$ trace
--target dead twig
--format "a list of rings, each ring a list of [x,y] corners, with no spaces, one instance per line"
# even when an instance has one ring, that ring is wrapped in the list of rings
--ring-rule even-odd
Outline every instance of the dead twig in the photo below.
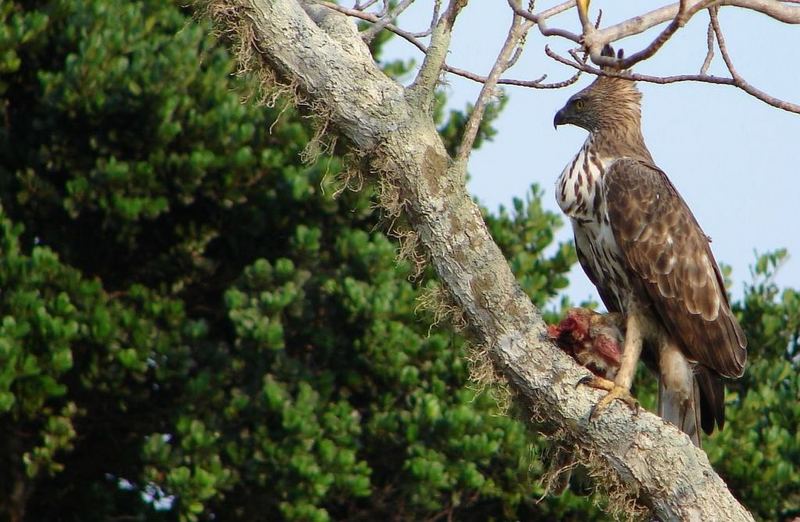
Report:
[[[364,10],[370,7],[376,3],[377,3],[377,0],[368,0],[365,4],[361,4],[357,1],[353,8],[355,10]]]
[[[385,14],[376,22],[370,27],[361,33],[362,39],[367,43],[371,42],[374,37],[390,23],[396,19],[400,14],[412,4],[414,0],[402,0],[391,12]]]
[[[703,63],[700,70],[700,74],[706,74],[709,68],[714,56],[714,44],[715,40],[713,26],[713,25],[710,19],[707,30],[707,52]]]
[[[546,24],[547,19],[576,6],[576,0],[569,0],[542,12],[538,14],[534,14],[531,9],[530,11],[524,9],[513,0],[507,0],[508,4],[516,14],[536,24],[540,32],[544,36],[560,36],[576,43],[580,43],[580,36],[567,30],[559,29],[550,29]]]
[[[738,72],[734,66],[728,51],[724,36],[719,23],[718,14],[718,7],[715,6],[709,9],[711,19],[711,23],[714,31],[720,53],[726,66],[730,72],[733,85],[753,96],[777,108],[791,112],[800,113],[800,105],[778,99],[755,87],[744,79]]]
[[[710,22],[714,32],[720,52],[724,62],[730,73],[733,80],[739,82],[744,82],[738,72],[735,68],[730,57],[721,27],[719,23],[718,14],[718,7],[714,6],[709,9],[710,18]]]
[[[489,100],[495,93],[495,89],[501,74],[513,66],[519,56],[525,36],[534,23],[519,16],[515,13],[512,18],[512,22],[508,32],[506,40],[483,86],[465,127],[464,133],[456,157],[456,161],[466,161],[471,151],[481,123],[486,106]]]
[[[439,18],[439,14],[441,6],[441,0],[435,0],[432,13],[431,22],[426,30],[418,33],[413,33],[417,37],[425,37],[431,35],[437,23]]]

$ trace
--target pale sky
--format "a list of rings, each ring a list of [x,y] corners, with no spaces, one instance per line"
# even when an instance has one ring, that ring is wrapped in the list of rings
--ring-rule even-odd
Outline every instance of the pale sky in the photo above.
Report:
[[[762,253],[785,246],[791,256],[775,278],[779,286],[800,288],[800,115],[781,111],[730,86],[689,83],[658,85],[642,83],[638,85],[643,94],[643,134],[657,164],[666,172],[712,240],[712,248],[718,262],[732,266],[734,300],[741,297],[757,252]],[[524,197],[531,183],[538,183],[544,190],[545,207],[560,213],[552,194],[555,180],[586,139],[586,131],[569,125],[553,130],[553,116],[570,96],[590,83],[592,78],[585,74],[576,85],[557,90],[538,90],[507,86],[508,105],[494,125],[499,133],[471,156],[469,190],[492,211],[502,204],[509,208],[513,197]],[[719,17],[736,68],[747,81],[772,95],[800,104],[800,68],[794,55],[800,36],[800,26],[785,25],[760,14],[724,6]],[[487,75],[504,41],[512,15],[504,0],[470,2],[456,23],[448,64]],[[698,72],[706,53],[707,14],[701,11],[654,56],[633,68],[637,72],[662,75]],[[548,73],[548,81],[561,81],[575,72],[544,55],[544,43],[563,53],[572,43],[558,38],[543,38],[535,28],[530,32],[523,56],[506,77],[529,80]],[[591,2],[592,18],[600,7],[604,12],[602,27],[665,4],[660,2],[612,2],[607,0]],[[448,74],[446,87],[451,107],[460,109],[476,99],[481,85]],[[418,0],[399,20],[400,27],[416,32],[427,26],[432,0]],[[590,297],[599,302],[596,292],[577,264],[570,277],[569,295],[575,302]],[[387,49],[386,58],[415,58],[420,64],[423,56],[406,41],[395,37]],[[661,26],[638,37],[628,38],[615,44],[631,55],[652,39]],[[579,33],[578,17],[574,9],[550,20],[551,27],[564,27]],[[728,75],[718,52],[710,72],[719,75]],[[571,230],[567,221],[556,237],[560,241],[571,239]],[[537,11],[558,3],[539,1]]]

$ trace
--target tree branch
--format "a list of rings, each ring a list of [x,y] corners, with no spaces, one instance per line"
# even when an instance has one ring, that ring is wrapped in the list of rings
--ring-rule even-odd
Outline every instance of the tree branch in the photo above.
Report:
[[[355,30],[336,29],[333,38],[329,21],[325,31],[308,17],[296,0],[212,0],[228,29],[238,30],[246,51],[259,53],[269,74],[298,89],[309,103],[330,118],[331,126],[346,136],[385,183],[395,186],[399,194],[397,200],[383,203],[402,208],[444,285],[465,314],[476,340],[484,345],[518,397],[538,418],[567,434],[593,466],[622,483],[632,496],[647,504],[663,520],[752,520],[712,469],[705,454],[674,427],[646,411],[635,416],[624,406],[613,405],[597,420],[589,421],[590,413],[600,394],[577,384],[588,373],[549,342],[541,316],[517,284],[502,254],[491,238],[478,209],[464,187],[459,169],[453,166],[426,108],[410,103],[405,90],[382,73],[367,54],[351,48],[363,43]],[[354,25],[348,19],[328,10],[328,17],[337,17],[339,25]],[[342,41],[350,33],[353,42]]]
[[[444,65],[450,42],[454,23],[461,10],[466,6],[468,0],[450,0],[449,6],[436,25],[431,35],[431,43],[426,53],[422,65],[413,85],[409,89],[408,94],[419,107],[424,107],[428,112],[432,111],[435,89]]]
[[[598,65],[625,69],[655,54],[666,41],[696,13],[712,4],[718,7],[724,5],[736,6],[760,12],[785,23],[800,24],[800,6],[789,6],[777,1],[767,0],[680,0],[679,2],[662,7],[601,30],[594,29],[588,19],[588,2],[579,5],[578,13],[583,29],[581,40],[585,48],[589,50],[592,61]],[[644,49],[625,59],[602,56],[601,52],[605,45],[629,36],[641,33],[668,20],[672,20],[669,26],[661,33]]]
[[[502,78],[497,81],[498,84],[525,87],[539,89],[552,89],[564,87],[577,81],[576,75],[565,81],[554,83],[543,83],[547,76],[543,75],[537,79],[531,80],[523,80],[507,78]],[[355,18],[376,23],[380,20],[377,15],[343,7],[334,3],[322,1],[319,5]],[[412,44],[423,53],[427,53],[428,47],[417,39],[418,35],[401,29],[390,23],[383,28],[391,31]],[[442,70],[478,83],[486,83],[487,77],[456,67],[445,64],[442,66]]]
[[[710,66],[714,56],[714,41],[715,43],[713,25],[710,19],[707,30],[707,52],[703,64],[701,65],[700,72],[701,75],[705,75],[707,72]],[[709,16],[711,16],[710,9],[709,11]]]
[[[509,29],[506,40],[481,90],[472,112],[466,124],[464,133],[457,153],[456,162],[466,162],[471,151],[481,123],[486,106],[490,98],[494,95],[497,82],[501,74],[513,65],[519,55],[513,51],[522,49],[519,46],[528,30],[532,27],[533,23],[513,14],[511,27]]]
[[[588,24],[588,13],[581,16],[582,26],[585,18],[587,30],[580,36],[565,30],[548,28],[546,20],[575,6],[577,0],[569,0],[537,14],[525,10],[514,0],[506,0],[515,14],[535,24],[543,36],[558,36],[578,43],[583,42],[585,47],[590,50],[592,61],[599,65],[625,69],[652,56],[698,11],[705,8],[711,3],[741,7],[764,13],[782,22],[800,25],[800,0],[775,1],[747,0],[685,0],[659,8],[601,30]],[[632,79],[652,83],[663,84],[690,81],[734,86],[775,107],[791,112],[800,113],[800,105],[782,100],[758,89],[741,78],[725,78],[706,74],[713,57],[713,27],[710,22],[706,56],[699,74],[676,75],[664,77],[634,74],[622,74]],[[625,58],[606,57],[600,54],[604,45],[632,35],[641,33],[670,19],[670,24],[645,48]],[[321,5],[357,18],[378,24],[404,38],[428,56],[430,50],[417,39],[417,35],[403,30],[387,22],[388,18],[322,1]],[[546,75],[534,80],[499,78],[497,84],[510,85],[540,89],[560,88],[574,83],[578,78],[578,73],[567,80],[554,83],[544,83]],[[442,54],[439,69],[479,83],[485,83],[488,78],[463,69],[447,65]],[[584,62],[580,66],[554,53],[546,47],[546,53],[558,61],[577,68],[579,73],[604,74]],[[433,21],[443,22],[434,12]],[[429,104],[433,98],[426,98]]]
[[[787,102],[773,97],[753,86],[742,77],[735,68],[729,54],[722,30],[718,18],[718,8],[715,6],[709,10],[711,20],[711,24],[724,62],[730,73],[734,85],[755,97],[762,100],[775,107],[792,112],[800,113],[800,105]]]
[[[389,24],[394,20],[413,3],[414,0],[402,0],[393,10],[382,17],[370,27],[362,32],[362,37],[366,43],[371,42],[374,37]]]
[[[621,77],[636,81],[658,84],[665,84],[692,81],[696,82],[736,86],[754,97],[763,101],[768,104],[780,109],[795,113],[800,114],[800,105],[776,98],[756,88],[740,78],[736,79],[704,74],[690,74],[667,76],[663,77],[634,73],[626,70],[618,71],[597,68],[581,62],[575,55],[572,61],[556,53],[546,46],[544,51],[548,56],[561,63],[582,71],[597,75]]]
[[[384,20],[376,14],[365,12],[359,9],[351,9],[332,2],[320,1],[319,4],[328,8],[353,17],[376,24],[383,23]],[[391,19],[381,27],[391,31],[409,42],[424,53],[427,53],[427,47],[419,41],[417,35],[401,29],[391,23]]]
[[[598,31],[589,23],[584,23],[583,44],[589,50],[592,61],[598,65],[611,66],[620,69],[626,69],[641,61],[650,58],[667,42],[678,29],[682,27],[696,12],[705,7],[714,0],[702,0],[689,7],[688,0],[680,0],[677,11],[670,24],[646,47],[640,51],[624,59],[605,56],[601,55],[603,47],[610,42],[604,31]],[[579,9],[582,22],[589,17]]]
[[[543,36],[559,36],[568,39],[577,43],[580,41],[580,36],[565,30],[559,29],[551,29],[547,27],[546,20],[551,17],[572,8],[576,6],[576,0],[569,0],[538,14],[535,14],[524,9],[514,0],[507,0],[508,4],[517,15],[535,23]]]
[[[726,43],[718,19],[718,9],[716,6],[709,9],[711,25],[717,40],[718,46],[724,62],[730,73],[733,80],[738,83],[743,81],[738,72],[733,65],[732,60],[728,52]]]
[[[672,4],[656,9],[642,15],[634,17],[599,31],[598,36],[601,48],[606,43],[610,43],[632,35],[639,34],[662,23],[675,19],[680,9],[680,1]],[[789,6],[777,1],[767,0],[716,0],[715,5],[720,6],[727,5],[741,7],[760,12],[787,24],[800,24],[800,6]],[[691,13],[696,13],[699,6],[707,5],[708,0],[686,0],[685,11]]]

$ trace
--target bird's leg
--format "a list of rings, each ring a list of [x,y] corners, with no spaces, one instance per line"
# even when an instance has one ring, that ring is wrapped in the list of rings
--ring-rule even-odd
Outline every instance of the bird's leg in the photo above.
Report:
[[[700,435],[699,431],[701,427],[698,385],[694,377],[693,371],[689,362],[675,343],[670,341],[665,341],[659,347],[659,380],[658,413],[662,418],[678,427],[687,434],[695,445],[700,447]]]
[[[643,345],[642,326],[637,315],[633,313],[626,318],[626,331],[624,343],[624,348],[621,358],[619,369],[613,382],[606,379],[596,377],[590,378],[584,383],[594,388],[604,390],[608,392],[597,404],[593,409],[591,417],[595,417],[608,407],[613,400],[618,399],[624,402],[636,412],[638,408],[638,401],[629,393]]]

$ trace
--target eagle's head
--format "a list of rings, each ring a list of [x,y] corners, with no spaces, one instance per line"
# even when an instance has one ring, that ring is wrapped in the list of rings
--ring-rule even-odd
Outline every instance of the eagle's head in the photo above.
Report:
[[[641,99],[641,94],[636,87],[634,82],[625,78],[614,76],[600,76],[589,86],[570,97],[565,106],[558,111],[554,118],[554,126],[570,124],[583,128],[592,133],[596,132],[604,128],[627,128],[634,126],[638,129],[641,119],[640,103]],[[607,45],[611,56],[614,52]],[[604,51],[603,55],[609,55]]]

